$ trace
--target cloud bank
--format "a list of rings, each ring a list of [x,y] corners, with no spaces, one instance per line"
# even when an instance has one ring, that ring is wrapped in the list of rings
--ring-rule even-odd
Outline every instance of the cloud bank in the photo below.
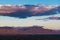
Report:
[[[59,8],[60,10],[59,6],[55,5],[54,6],[46,5],[47,6],[43,5],[21,5],[17,6],[0,6],[0,15],[7,16],[16,17],[21,18],[25,18],[33,16],[42,16],[47,15],[45,16],[50,15],[58,14],[55,12],[58,11],[60,12]]]
[[[28,27],[36,25],[40,26],[44,26],[44,28],[49,29],[55,29],[56,30],[60,29],[60,9],[59,11],[60,7],[58,6],[53,6],[55,7],[50,6],[46,6],[38,5],[23,5],[21,6],[5,6],[1,7],[0,5],[0,27],[8,26],[11,27]],[[3,10],[2,11],[2,9],[3,9]]]

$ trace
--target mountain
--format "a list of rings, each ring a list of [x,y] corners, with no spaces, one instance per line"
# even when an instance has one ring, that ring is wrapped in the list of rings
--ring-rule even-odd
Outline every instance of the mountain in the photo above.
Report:
[[[0,27],[0,35],[19,35],[23,34],[24,35],[29,34],[33,35],[38,34],[60,34],[60,32],[54,30],[48,29],[44,29],[43,26],[37,26],[25,27],[15,27],[17,28],[12,27],[8,27],[4,26],[6,27]]]
[[[0,15],[7,16],[16,17],[20,18],[24,18],[34,16],[41,16],[48,15],[52,15],[57,14],[56,11],[59,11],[60,13],[60,6],[56,6],[44,5],[19,5],[21,6],[17,5],[15,6],[0,6]]]

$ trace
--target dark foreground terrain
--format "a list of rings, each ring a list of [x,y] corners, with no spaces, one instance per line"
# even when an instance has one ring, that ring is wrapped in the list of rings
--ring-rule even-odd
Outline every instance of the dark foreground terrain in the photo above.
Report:
[[[57,35],[52,34],[48,35],[49,34],[45,35],[3,35],[5,36],[1,35],[0,36],[0,40],[60,40],[60,34],[55,34]]]

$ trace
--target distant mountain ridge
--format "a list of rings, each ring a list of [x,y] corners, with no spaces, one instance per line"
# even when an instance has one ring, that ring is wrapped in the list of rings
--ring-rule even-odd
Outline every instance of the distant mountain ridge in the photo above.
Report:
[[[17,28],[7,27],[0,27],[0,35],[19,35],[23,34],[24,35],[29,34],[33,35],[31,34],[35,35],[33,34],[60,34],[60,32],[48,29],[45,29],[39,26],[33,26],[31,27],[26,27],[20,28],[22,27],[19,28],[15,27]]]

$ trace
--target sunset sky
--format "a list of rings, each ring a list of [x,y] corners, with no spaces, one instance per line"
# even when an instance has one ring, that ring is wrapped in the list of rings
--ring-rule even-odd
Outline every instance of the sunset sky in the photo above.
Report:
[[[23,18],[20,19],[20,18],[15,18],[16,17],[0,16],[0,25],[1,27],[4,27],[4,26],[10,26],[11,27],[13,26],[13,27],[21,26],[21,27],[29,27],[30,26],[36,25],[36,26],[44,26],[44,28],[46,28],[46,29],[53,29],[53,30],[57,30],[60,29],[60,20],[50,20],[50,19],[44,19],[50,17],[50,16],[35,16],[35,17],[29,17],[24,19]],[[37,19],[41,19],[41,20],[37,20]],[[58,16],[58,15],[55,15],[55,16]],[[60,14],[59,14],[60,15]]]
[[[16,18],[16,17],[10,17],[10,16],[2,16],[0,15],[0,27],[3,27],[3,26],[13,26],[13,27],[17,27],[18,26],[24,27],[25,26],[25,27],[28,27],[28,26],[33,26],[33,25],[44,26],[44,28],[46,28],[46,29],[53,29],[53,30],[58,30],[59,29],[60,30],[60,20],[51,20],[51,19],[46,19],[46,18],[52,17],[52,16],[60,17],[60,13],[58,13],[54,15],[49,15],[49,16],[48,15],[47,16],[32,16],[32,17],[27,17],[27,18]],[[5,4],[19,5],[19,4],[27,5],[28,4],[28,5],[34,5],[34,4],[45,4],[45,5],[54,5],[57,4],[60,5],[60,0],[0,0],[0,5],[5,5]],[[41,20],[38,20],[38,19],[41,19]],[[46,20],[45,19],[46,19]]]

